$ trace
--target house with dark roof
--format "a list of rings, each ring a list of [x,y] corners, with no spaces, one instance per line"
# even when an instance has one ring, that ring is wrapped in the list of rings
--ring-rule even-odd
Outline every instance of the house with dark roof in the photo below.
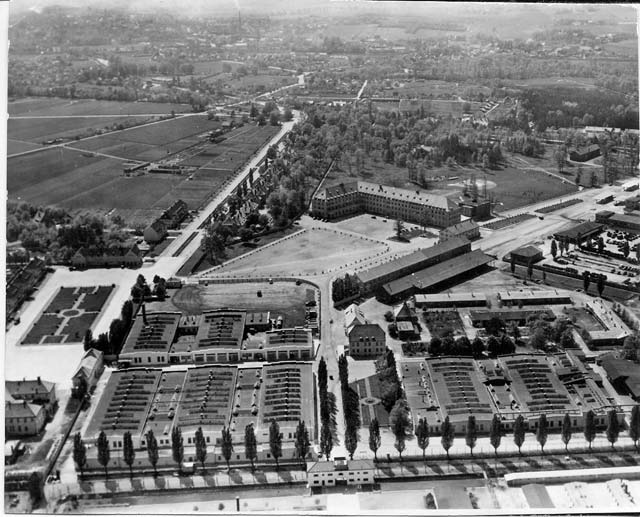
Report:
[[[585,162],[594,158],[600,156],[601,152],[599,145],[593,144],[588,146],[579,148],[574,148],[569,151],[569,156],[570,160],[578,162]]]
[[[345,333],[348,339],[348,346],[345,350],[345,353],[355,358],[378,357],[384,353],[386,349],[386,333],[378,324],[368,321],[359,306],[352,304],[345,311]]]
[[[528,245],[516,249],[510,252],[510,258],[514,259],[516,263],[526,265],[535,263],[543,259],[543,252],[538,248],[532,245]]]
[[[605,371],[610,382],[620,393],[630,395],[636,401],[640,402],[640,366],[636,363],[629,360],[617,358],[610,354],[607,354],[599,358],[599,362]]]
[[[471,241],[480,237],[480,229],[477,223],[473,219],[469,219],[440,230],[439,237],[439,242],[443,242],[456,237],[464,237]]]
[[[139,248],[135,245],[127,247],[120,247],[116,246],[110,247],[85,247],[78,249],[71,259],[71,265],[79,269],[109,267],[127,267],[134,268],[141,267],[142,263],[142,259]]]
[[[144,238],[147,243],[151,244],[155,244],[162,241],[166,236],[168,232],[165,224],[162,220],[158,219],[150,224],[144,231]]]

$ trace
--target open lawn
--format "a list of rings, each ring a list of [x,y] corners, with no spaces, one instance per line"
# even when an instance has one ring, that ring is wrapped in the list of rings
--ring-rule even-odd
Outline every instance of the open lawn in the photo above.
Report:
[[[29,142],[7,138],[7,155],[10,156],[13,154],[16,154],[41,148],[43,146],[40,144],[36,144]]]
[[[595,317],[583,308],[570,307],[565,309],[565,312],[568,317],[578,325],[590,332],[595,331],[601,331],[605,330]]]
[[[250,254],[224,265],[217,272],[238,274],[283,275],[306,274],[318,273],[366,258],[371,255],[385,250],[384,244],[366,237],[360,237],[342,232],[338,230],[316,229],[309,229],[288,237],[284,240],[265,248],[261,248]]]
[[[174,292],[173,297],[162,302],[153,302],[148,304],[147,311],[158,310],[180,311],[187,314],[199,314],[207,310],[222,308],[245,309],[251,311],[271,311],[272,318],[282,315],[286,327],[305,325],[305,302],[315,299],[315,289],[307,284],[296,285],[292,282],[256,283],[250,282],[239,283],[211,284],[207,286],[201,285],[187,285]],[[261,298],[257,295],[259,290],[262,294]]]
[[[408,181],[408,170],[404,168],[367,158],[362,174],[358,175],[354,167],[351,174],[346,166],[334,167],[322,187],[334,186],[340,183],[359,180],[415,190],[427,191],[457,198],[461,196],[464,182],[475,176],[481,198],[484,192],[485,178],[488,196],[493,196],[498,206],[498,212],[569,194],[578,190],[574,183],[575,172],[570,167],[565,170],[565,183],[557,177],[546,174],[541,169],[557,174],[557,170],[549,158],[524,158],[518,155],[505,154],[505,162],[496,169],[484,170],[480,167],[456,165],[452,167],[444,166],[425,170],[425,176],[429,179],[428,188],[424,189]]]

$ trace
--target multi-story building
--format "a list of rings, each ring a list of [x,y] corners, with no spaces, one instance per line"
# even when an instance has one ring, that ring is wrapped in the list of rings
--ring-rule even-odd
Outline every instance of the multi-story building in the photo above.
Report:
[[[357,358],[378,357],[384,353],[386,349],[386,335],[384,330],[377,324],[369,322],[365,317],[361,309],[356,305],[352,303],[345,311],[345,333],[348,339],[348,346],[345,350],[345,353],[353,357]]]
[[[147,312],[144,307],[134,321],[118,359],[120,367],[153,365],[160,366],[172,364],[236,363],[246,361],[267,361],[308,360],[314,358],[314,343],[311,329],[300,327],[261,331],[268,328],[265,319],[269,313],[259,313],[255,316],[245,311],[224,309],[207,311],[200,315],[183,315],[178,312]]]
[[[455,202],[445,196],[376,184],[362,181],[356,181],[323,189],[316,194],[311,203],[311,215],[326,219],[331,219],[365,212],[389,218],[427,226],[447,227],[460,222],[460,210]]]
[[[536,430],[541,413],[546,415],[550,432],[560,431],[566,414],[570,416],[574,429],[583,427],[584,415],[590,410],[594,411],[596,424],[600,429],[606,426],[608,411],[615,410],[621,422],[625,416],[620,408],[610,403],[598,375],[585,367],[575,354],[568,352],[564,354],[548,355],[540,354],[512,354],[493,359],[476,360],[464,357],[440,357],[417,361],[405,360],[401,366],[404,386],[414,422],[426,417],[431,433],[438,434],[442,423],[448,416],[456,434],[464,434],[469,416],[475,416],[478,434],[488,434],[494,414],[500,415],[504,431],[511,432],[517,416],[523,416],[526,426],[531,430]]]
[[[309,464],[307,472],[308,486],[311,487],[334,486],[349,485],[366,485],[374,483],[375,468],[374,463],[370,460],[348,460],[342,457],[337,457],[332,461],[321,461]]]
[[[30,436],[38,434],[44,426],[48,418],[52,416],[57,405],[57,400],[54,383],[45,381],[39,377],[35,380],[5,381],[5,433],[9,435]]]
[[[134,469],[151,469],[146,451],[149,431],[153,433],[159,448],[158,468],[176,466],[172,458],[171,438],[174,428],[180,428],[184,444],[184,464],[195,462],[195,434],[201,427],[208,447],[206,466],[226,463],[220,447],[222,428],[231,430],[234,449],[231,462],[246,462],[243,445],[246,428],[253,427],[257,443],[257,458],[260,462],[273,460],[269,446],[269,428],[275,420],[282,435],[282,460],[298,459],[294,444],[296,428],[300,421],[304,421],[312,442],[316,436],[315,416],[316,412],[315,382],[312,364],[304,362],[285,362],[260,366],[213,365],[190,367],[184,369],[134,368],[112,372],[83,436],[83,441],[93,445],[103,430],[108,440],[111,456],[108,468],[127,468],[122,457],[124,432],[130,432],[136,453]],[[96,446],[88,450],[87,469],[103,469],[97,460]]]

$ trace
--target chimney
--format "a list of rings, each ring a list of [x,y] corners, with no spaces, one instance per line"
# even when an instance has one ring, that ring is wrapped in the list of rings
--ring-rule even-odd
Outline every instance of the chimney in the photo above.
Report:
[[[37,382],[38,384],[42,384],[41,379],[41,378],[39,375],[37,378]]]
[[[147,322],[146,308],[144,303],[142,303],[142,311],[143,321],[145,325],[149,324]]]

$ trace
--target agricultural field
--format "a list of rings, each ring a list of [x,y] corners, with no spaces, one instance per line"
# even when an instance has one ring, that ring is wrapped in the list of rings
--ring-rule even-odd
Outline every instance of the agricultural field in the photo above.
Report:
[[[388,247],[384,243],[362,236],[357,236],[337,230],[317,229],[310,228],[287,237],[282,241],[239,258],[222,266],[217,272],[226,273],[273,275],[313,274],[358,261],[378,252],[386,251]]]
[[[316,290],[307,284],[296,285],[292,282],[276,282],[272,284],[264,282],[250,282],[201,285],[187,285],[176,291],[172,297],[162,302],[153,302],[147,305],[147,311],[180,311],[186,314],[200,314],[204,311],[221,308],[244,309],[251,311],[271,311],[271,317],[276,318],[281,314],[285,326],[302,326],[305,322],[305,303],[316,299]]]
[[[42,144],[46,141],[59,138],[68,140],[93,136],[100,131],[113,131],[120,125],[140,124],[155,119],[149,116],[121,117],[115,116],[105,117],[95,116],[87,117],[51,118],[47,117],[39,118],[9,118],[7,125],[7,130],[10,138],[19,141],[25,141],[36,144]]]
[[[20,343],[24,345],[47,344],[56,344],[81,342],[87,329],[90,329],[109,297],[113,289],[113,286],[98,286],[89,288],[67,287],[62,286]]]
[[[67,117],[72,116],[76,117],[108,115],[119,115],[126,116],[130,115],[149,114],[164,115],[164,114],[192,112],[191,106],[184,104],[175,104],[163,103],[106,101],[87,99],[72,100],[61,98],[26,98],[14,101],[8,103],[8,112],[10,116],[48,117],[53,116]]]
[[[185,201],[192,210],[203,205],[232,174],[240,167],[269,139],[279,130],[275,126],[245,126],[228,133],[226,140],[215,145],[200,135],[220,126],[219,122],[208,120],[206,116],[190,116],[161,122],[84,140],[65,147],[48,148],[41,151],[8,159],[8,188],[10,197],[41,205],[56,204],[71,209],[102,209],[106,212],[114,208],[132,226],[145,226],[178,199]],[[129,160],[154,161],[174,155],[192,146],[198,146],[199,154],[185,159],[183,164],[197,168],[193,173],[181,175],[156,174],[128,177],[123,176],[123,163]],[[93,155],[94,151],[108,156]]]

